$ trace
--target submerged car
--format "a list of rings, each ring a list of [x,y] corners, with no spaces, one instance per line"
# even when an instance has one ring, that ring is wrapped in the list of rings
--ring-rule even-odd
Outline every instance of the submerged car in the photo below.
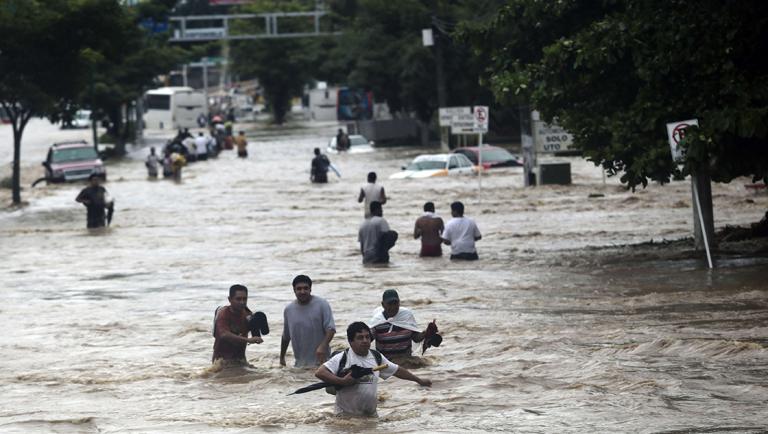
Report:
[[[351,153],[368,152],[372,151],[373,149],[374,142],[369,140],[365,137],[361,135],[348,135],[349,139],[350,145],[346,151]],[[327,148],[327,152],[338,152],[337,145],[337,137],[333,136],[329,141]]]
[[[473,175],[477,173],[477,169],[467,157],[461,154],[436,154],[426,155],[418,155],[409,165],[403,167],[403,171],[391,175],[388,179],[422,178],[443,176],[466,175]]]
[[[518,155],[513,154],[505,149],[496,146],[482,145],[482,165],[484,169],[500,167],[510,167],[523,166],[523,159]],[[471,160],[473,164],[477,165],[479,160],[479,147],[465,147],[453,151],[454,154],[460,154],[465,156]]]
[[[76,142],[68,142],[56,143],[51,146],[48,152],[46,159],[42,164],[45,168],[45,177],[48,182],[63,182],[87,179],[94,173],[106,181],[106,170],[104,164],[93,147],[84,141],[78,141]]]

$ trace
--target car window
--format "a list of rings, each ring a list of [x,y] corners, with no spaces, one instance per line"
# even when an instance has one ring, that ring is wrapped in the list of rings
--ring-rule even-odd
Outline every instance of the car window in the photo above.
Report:
[[[353,137],[351,138],[350,139],[350,146],[354,146],[367,145],[368,141],[363,137]]]
[[[449,163],[449,169],[451,169],[458,168],[459,166],[458,159],[456,155],[452,155],[450,158]]]
[[[509,160],[514,159],[513,155],[507,151],[503,149],[494,149],[490,150],[482,150],[483,161],[505,161]]]
[[[476,157],[474,153],[470,151],[461,149],[463,150],[459,150],[453,151],[457,154],[463,155],[467,157],[470,161],[474,162],[476,159]]]
[[[464,155],[458,155],[455,157],[457,157],[460,167],[471,167],[472,165],[471,161]]]
[[[430,170],[445,169],[445,161],[424,160],[417,162],[412,162],[407,168],[407,170]]]
[[[52,158],[52,162],[57,163],[85,160],[94,160],[98,158],[96,151],[92,148],[88,147],[84,147],[80,148],[70,148],[54,150]]]

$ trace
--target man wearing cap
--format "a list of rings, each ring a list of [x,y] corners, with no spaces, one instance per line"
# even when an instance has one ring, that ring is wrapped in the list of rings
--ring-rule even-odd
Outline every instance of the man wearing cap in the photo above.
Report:
[[[248,290],[244,285],[235,284],[230,287],[228,300],[231,305],[218,308],[215,314],[213,334],[215,338],[212,360],[214,362],[218,359],[223,359],[224,362],[232,362],[247,365],[245,351],[247,344],[254,343],[259,344],[264,342],[258,333],[251,332],[253,337],[248,338],[250,316],[252,313],[247,306]]]
[[[383,292],[381,307],[374,311],[370,324],[373,337],[376,342],[376,349],[388,358],[400,358],[412,355],[412,342],[421,342],[424,338],[424,333],[420,331],[413,314],[410,309],[400,307],[399,295],[395,289],[389,289]]]

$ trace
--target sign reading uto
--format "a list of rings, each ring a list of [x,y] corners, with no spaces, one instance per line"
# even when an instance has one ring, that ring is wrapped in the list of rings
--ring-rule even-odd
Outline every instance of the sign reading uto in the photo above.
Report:
[[[552,153],[570,150],[573,143],[573,139],[572,135],[556,124],[547,124],[540,120],[533,120],[533,134],[537,152],[542,153]]]

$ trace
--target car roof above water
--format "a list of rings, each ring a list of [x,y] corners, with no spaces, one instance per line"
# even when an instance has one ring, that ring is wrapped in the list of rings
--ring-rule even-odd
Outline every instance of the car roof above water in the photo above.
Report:
[[[88,143],[84,141],[71,141],[67,142],[61,142],[52,144],[52,149],[56,150],[61,149],[77,148],[86,147],[91,147]]]
[[[413,161],[415,162],[426,161],[447,161],[449,154],[425,154],[417,156]]]

